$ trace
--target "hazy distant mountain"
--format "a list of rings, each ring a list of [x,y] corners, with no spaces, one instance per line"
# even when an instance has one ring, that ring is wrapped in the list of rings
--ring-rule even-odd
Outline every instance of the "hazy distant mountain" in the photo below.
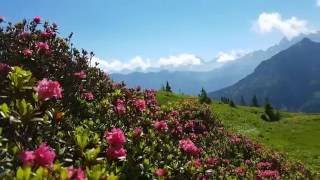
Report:
[[[125,81],[127,85],[133,87],[139,85],[145,88],[150,88],[159,89],[167,80],[172,86],[174,91],[190,94],[197,94],[203,86],[208,91],[214,91],[231,85],[253,72],[256,67],[263,61],[269,58],[283,50],[298,42],[306,36],[314,41],[320,41],[320,33],[313,33],[315,34],[301,35],[291,40],[284,39],[279,42],[279,44],[273,46],[266,50],[259,50],[248,54],[237,60],[227,63],[221,67],[208,71],[208,67],[215,67],[215,60],[208,62],[202,67],[203,72],[185,71],[179,71],[171,72],[167,71],[153,72],[149,72],[145,73],[137,72],[126,74],[111,74],[112,78],[117,81]]]
[[[210,97],[219,98],[223,96],[228,97],[238,102],[239,102],[242,95],[249,104],[251,102],[251,98],[256,94],[261,104],[265,98],[268,98],[275,107],[282,108],[292,111],[320,112],[320,43],[314,42],[307,38],[304,39],[287,49],[277,54],[271,58],[263,62],[257,67],[253,73],[231,86],[209,94]]]

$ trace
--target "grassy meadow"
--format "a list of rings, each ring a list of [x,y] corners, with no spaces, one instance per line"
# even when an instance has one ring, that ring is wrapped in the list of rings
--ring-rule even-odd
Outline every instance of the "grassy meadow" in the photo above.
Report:
[[[286,155],[290,159],[301,162],[313,171],[318,172],[320,171],[320,114],[293,113],[285,112],[281,112],[281,120],[277,122],[269,122],[263,121],[260,117],[263,112],[263,108],[258,108],[239,106],[235,108],[230,107],[229,105],[214,101],[211,106],[217,118],[222,121],[225,127],[232,131],[249,137],[269,148],[279,151]],[[185,100],[190,99],[196,100],[196,98],[191,96],[181,95],[164,92],[159,92],[157,95],[158,100],[163,106],[167,103],[178,103]]]

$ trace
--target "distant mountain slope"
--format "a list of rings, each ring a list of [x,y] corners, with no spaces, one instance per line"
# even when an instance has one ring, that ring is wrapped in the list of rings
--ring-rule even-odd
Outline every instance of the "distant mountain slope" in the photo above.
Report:
[[[219,68],[208,71],[201,72],[187,71],[180,71],[172,72],[166,71],[142,73],[143,72],[137,72],[126,74],[111,74],[112,78],[117,81],[125,81],[127,85],[133,87],[139,85],[145,88],[151,88],[158,89],[168,80],[172,86],[174,91],[181,92],[194,95],[200,92],[200,90],[203,86],[207,91],[214,91],[231,85],[235,83],[249,74],[253,72],[256,67],[263,61],[269,58],[283,50],[285,50],[305,37],[307,37],[315,41],[320,41],[320,32],[312,34],[306,35],[301,35],[291,40],[285,39],[281,40],[279,44],[273,46],[266,50],[261,50],[255,51],[244,56],[236,61],[230,62]],[[207,63],[204,67],[212,67],[215,60]]]
[[[253,73],[231,86],[209,94],[210,97],[217,98],[224,96],[231,98],[239,102],[242,95],[248,102],[256,94],[261,103],[267,97],[272,103],[272,104],[279,108],[284,108],[291,111],[320,112],[320,43],[314,42],[307,38],[304,38],[303,40],[263,62],[257,67]]]

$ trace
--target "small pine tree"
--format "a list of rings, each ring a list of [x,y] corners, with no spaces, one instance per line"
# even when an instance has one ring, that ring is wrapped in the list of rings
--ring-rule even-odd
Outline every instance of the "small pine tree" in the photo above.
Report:
[[[172,92],[171,87],[168,81],[166,82],[165,91],[168,92]]]
[[[280,113],[279,111],[275,112],[275,111],[271,104],[270,103],[266,103],[268,104],[265,104],[265,113],[261,116],[262,118],[263,119],[267,121],[276,121],[280,120]]]
[[[252,99],[252,106],[255,107],[259,107],[259,105],[258,100],[256,95],[254,95]]]
[[[236,108],[236,104],[232,101],[234,100],[230,100],[229,102],[229,106],[235,108]]]
[[[243,96],[241,96],[240,104],[243,106],[246,106],[247,105]]]
[[[205,88],[202,88],[199,95],[198,96],[199,102],[202,103],[210,104],[211,103],[211,99],[208,97],[207,92],[203,89]]]

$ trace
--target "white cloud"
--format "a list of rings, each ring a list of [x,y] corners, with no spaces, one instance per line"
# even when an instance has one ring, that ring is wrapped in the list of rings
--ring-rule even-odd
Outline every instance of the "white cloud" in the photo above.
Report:
[[[263,12],[264,13],[260,14],[258,19],[255,24],[255,28],[261,33],[267,33],[275,31],[279,31],[282,34],[289,39],[290,39],[297,36],[302,33],[307,34],[313,32],[308,26],[308,22],[304,20],[301,20],[295,17],[292,17],[288,19],[283,19],[282,15],[276,12],[271,13],[267,13]]]
[[[320,7],[320,0],[317,0],[316,3],[317,6]]]
[[[225,63],[236,60],[242,57],[247,54],[248,54],[249,51],[243,50],[233,50],[229,52],[219,52],[216,58],[216,61],[219,63]]]
[[[178,54],[180,55],[159,58],[158,60],[143,59],[142,57],[138,56],[135,57],[126,62],[119,60],[115,59],[111,60],[104,60],[93,56],[92,63],[98,62],[99,63],[99,67],[109,73],[121,72],[122,73],[127,72],[140,71],[144,72],[151,71],[164,70],[162,69],[171,70],[191,69],[195,66],[204,64],[203,63],[203,61],[198,57],[192,54]]]

